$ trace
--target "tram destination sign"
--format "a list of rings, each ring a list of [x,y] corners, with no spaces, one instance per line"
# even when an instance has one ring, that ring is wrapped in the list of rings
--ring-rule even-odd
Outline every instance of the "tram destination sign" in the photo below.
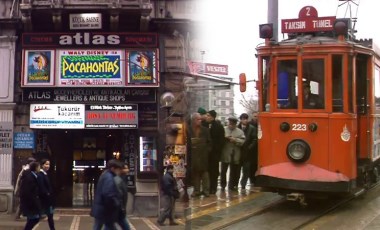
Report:
[[[298,33],[313,32],[332,31],[334,23],[336,19],[336,16],[324,17],[318,17],[318,12],[314,7],[310,6],[305,6],[300,10],[299,14],[299,18],[293,19],[283,19],[281,22],[281,33]]]
[[[24,88],[22,94],[23,98],[23,102],[51,102],[74,103],[111,103],[128,102],[156,102],[156,89],[152,88],[37,88]]]

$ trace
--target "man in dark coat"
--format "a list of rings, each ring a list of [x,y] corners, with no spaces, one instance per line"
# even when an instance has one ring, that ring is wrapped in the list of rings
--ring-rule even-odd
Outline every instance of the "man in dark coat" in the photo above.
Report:
[[[168,165],[166,168],[166,172],[162,179],[161,183],[162,199],[163,210],[160,214],[157,220],[157,223],[161,226],[163,226],[166,219],[167,218],[169,219],[170,223],[170,225],[178,225],[174,220],[174,213],[173,213],[175,205],[175,199],[178,198],[179,194],[176,181],[173,175],[174,168],[173,165]]]
[[[208,197],[210,193],[209,186],[209,155],[211,148],[211,141],[209,131],[209,129],[201,125],[201,115],[198,113],[193,113],[191,120],[191,127],[189,130],[189,135],[191,138],[191,173],[194,187],[194,191],[191,196],[194,197],[200,196],[202,194],[207,197]]]
[[[37,162],[33,162],[29,164],[29,170],[25,171],[21,184],[20,189],[20,206],[22,214],[27,217],[27,221],[24,230],[32,230],[34,226],[38,223],[41,217],[42,208],[41,205],[41,201],[39,195],[40,194],[39,189],[39,184],[37,179],[37,175],[40,170],[40,164]]]
[[[212,110],[207,113],[207,121],[209,124],[209,128],[211,140],[211,150],[209,156],[209,167],[210,189],[210,194],[215,194],[217,190],[219,171],[219,164],[223,147],[225,140],[225,131],[223,126],[220,121],[216,120],[217,114],[215,110]]]
[[[121,195],[118,190],[114,180],[114,177],[121,174],[121,172],[124,167],[124,163],[114,159],[110,159],[107,164],[107,168],[102,174],[99,179],[97,187],[95,193],[95,197],[93,205],[91,211],[91,216],[95,218],[93,230],[101,230],[104,224],[107,229],[112,230],[116,230],[115,224],[119,219],[120,210],[122,209],[121,199],[122,201]]]
[[[252,175],[253,175],[252,170],[256,171],[257,167],[257,160],[255,160],[257,157],[257,128],[249,123],[248,118],[249,118],[248,114],[244,113],[240,115],[240,122],[238,126],[244,133],[246,140],[243,145],[241,151],[241,163],[243,174],[240,183],[242,190],[245,189],[248,178],[250,178],[250,183],[252,184],[254,183]]]

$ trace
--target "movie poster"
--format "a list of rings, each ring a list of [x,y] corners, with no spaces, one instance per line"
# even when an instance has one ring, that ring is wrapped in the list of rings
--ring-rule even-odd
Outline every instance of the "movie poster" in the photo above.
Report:
[[[26,86],[34,85],[35,86],[50,86],[54,85],[54,59],[55,59],[53,50],[24,50],[24,74],[23,85]]]
[[[127,85],[134,86],[158,86],[158,78],[157,69],[158,65],[157,60],[157,52],[150,50],[148,51],[127,51],[127,72],[128,80]]]

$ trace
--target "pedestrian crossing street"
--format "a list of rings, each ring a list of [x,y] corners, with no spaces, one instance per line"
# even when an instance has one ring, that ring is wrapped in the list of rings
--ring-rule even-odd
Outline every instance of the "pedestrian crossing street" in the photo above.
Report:
[[[88,215],[66,215],[55,215],[54,217],[56,229],[65,230],[77,230],[92,229],[93,225],[93,218]],[[183,220],[179,219],[175,220],[180,224],[177,226],[157,226],[156,222],[156,218],[152,218],[138,217],[131,216],[127,218],[130,225],[131,230],[150,230],[171,229],[184,229],[185,224]],[[48,225],[47,220],[42,220],[35,226],[33,230],[47,230],[49,229]],[[117,229],[120,229],[117,225]]]

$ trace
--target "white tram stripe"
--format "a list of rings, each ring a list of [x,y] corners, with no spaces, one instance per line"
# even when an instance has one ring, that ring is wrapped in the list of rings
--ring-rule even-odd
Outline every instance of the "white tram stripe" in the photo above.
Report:
[[[79,230],[80,218],[80,217],[76,215],[75,217],[74,215],[70,228],[70,230]]]
[[[133,225],[128,219],[127,217],[127,220],[129,224],[131,230],[136,230],[136,229]]]
[[[148,225],[150,229],[156,230],[160,230],[160,228],[159,228],[153,223],[148,219],[146,218],[142,218],[143,222],[147,224]]]
[[[33,228],[32,230],[35,230],[39,227],[40,223],[39,221]]]

